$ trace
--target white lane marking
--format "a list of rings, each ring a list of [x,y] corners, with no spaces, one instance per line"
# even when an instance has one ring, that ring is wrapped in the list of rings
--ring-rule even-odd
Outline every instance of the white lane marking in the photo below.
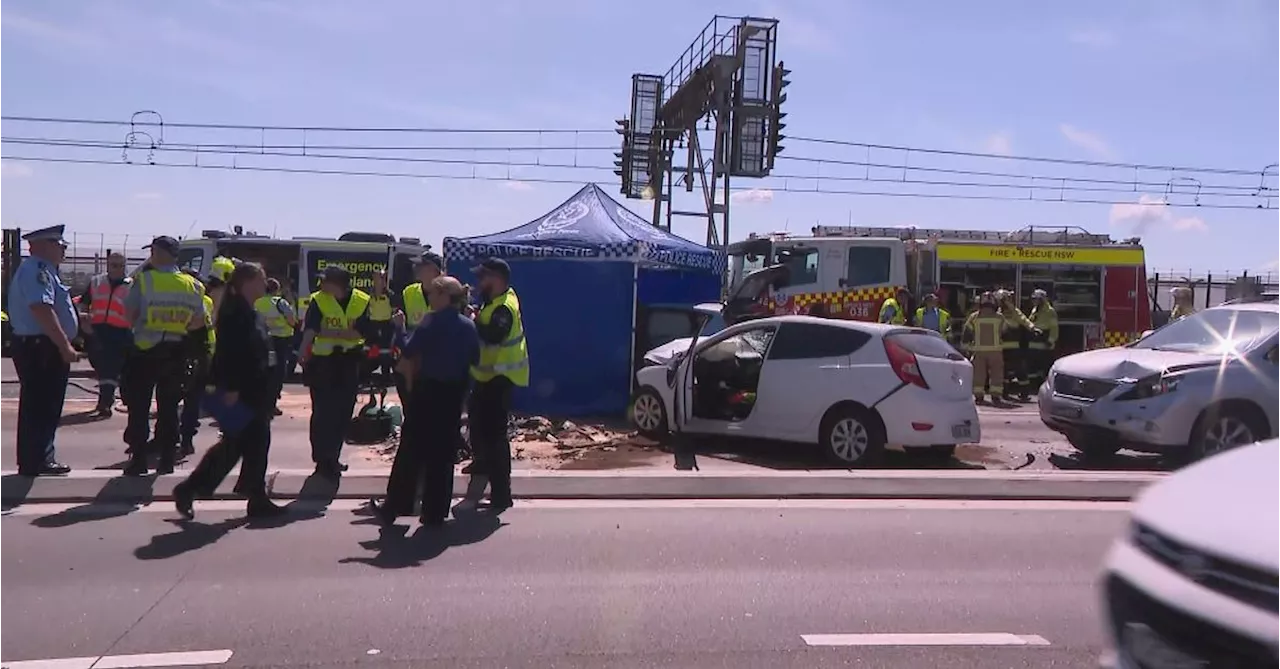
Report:
[[[806,644],[810,646],[1046,646],[1050,645],[1046,639],[1037,635],[1019,635],[1008,633],[950,633],[928,634],[894,634],[823,634],[801,635]]]
[[[909,510],[932,511],[1060,511],[1128,512],[1132,505],[1128,502],[977,500],[835,500],[806,499],[788,500],[749,499],[737,500],[689,500],[666,499],[662,500],[516,500],[515,508],[527,510],[619,509],[754,509],[779,510]],[[4,512],[4,517],[32,517],[67,512],[77,512],[115,515],[119,512],[154,513],[175,513],[172,502],[158,501],[141,506],[108,503],[98,504],[38,503],[24,504]],[[196,501],[196,513],[243,512],[245,503],[237,500]],[[337,499],[327,505],[328,511],[352,511],[366,507],[368,501],[361,499]],[[320,505],[303,499],[288,502],[300,508],[319,508]]]
[[[3,669],[130,669],[150,667],[175,667],[225,664],[234,652],[230,650],[215,650],[144,654],[122,655],[19,661],[5,661],[0,663]]]

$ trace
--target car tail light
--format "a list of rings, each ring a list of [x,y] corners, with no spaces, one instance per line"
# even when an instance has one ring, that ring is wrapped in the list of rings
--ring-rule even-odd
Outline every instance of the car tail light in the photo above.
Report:
[[[891,367],[902,383],[914,385],[926,389],[930,388],[920,372],[917,357],[914,353],[895,341],[892,337],[884,337],[883,342],[885,351]]]

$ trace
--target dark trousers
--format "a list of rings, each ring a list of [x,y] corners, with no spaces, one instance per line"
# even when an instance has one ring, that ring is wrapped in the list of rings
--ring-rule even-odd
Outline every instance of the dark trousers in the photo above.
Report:
[[[183,440],[193,440],[198,431],[202,402],[206,380],[203,365],[197,365],[188,371],[189,375],[186,384],[180,416],[180,435]]]
[[[187,480],[194,494],[206,497],[212,495],[233,468],[238,460],[242,464],[235,491],[250,498],[267,496],[265,483],[270,442],[270,417],[264,412],[258,412],[241,430],[233,435],[226,435],[207,451]]]
[[[294,348],[292,336],[288,337],[271,337],[277,364],[273,371],[273,388],[270,395],[273,399],[273,408],[282,396],[283,387],[290,371],[293,366],[293,356]]]
[[[94,324],[92,328],[93,334],[89,347],[90,361],[97,375],[99,392],[98,409],[109,409],[114,403],[127,353],[132,346],[132,334],[130,330],[103,324]]]
[[[1018,348],[1004,348],[1002,352],[1005,380],[1005,395],[1025,392],[1025,386],[1021,383],[1014,383],[1015,378],[1020,381],[1026,378],[1023,369],[1024,351]]]
[[[313,357],[308,363],[306,373],[312,406],[309,427],[309,434],[313,461],[317,464],[338,463],[345,439],[345,435],[356,406],[361,357],[350,354],[337,354]]]
[[[476,383],[471,392],[468,423],[473,456],[472,473],[487,476],[490,481],[490,500],[509,500],[511,496],[511,454],[508,429],[513,384],[508,378],[500,376],[488,381]]]
[[[183,399],[188,372],[188,360],[183,345],[175,342],[163,342],[147,350],[133,349],[126,360],[123,386],[125,403],[128,409],[128,420],[123,439],[137,458],[149,455],[148,444],[153,443],[163,458],[172,458],[180,437],[179,405]],[[149,417],[153,394],[157,410],[154,442],[149,442],[151,430]]]
[[[1029,347],[1026,351],[1026,365],[1028,385],[1033,391],[1038,390],[1039,385],[1047,378],[1047,374],[1054,361],[1053,351],[1049,349]]]
[[[440,521],[448,516],[453,490],[454,455],[460,427],[464,399],[468,381],[448,382],[419,378],[406,414],[412,413],[415,420],[405,423],[387,487],[386,510],[398,516],[411,515],[418,487],[422,487],[422,518]]]
[[[56,346],[47,336],[14,336],[12,343],[12,359],[20,384],[16,445],[16,456],[19,473],[35,476],[46,463],[55,461],[54,443],[64,404],[70,366],[63,360]]]

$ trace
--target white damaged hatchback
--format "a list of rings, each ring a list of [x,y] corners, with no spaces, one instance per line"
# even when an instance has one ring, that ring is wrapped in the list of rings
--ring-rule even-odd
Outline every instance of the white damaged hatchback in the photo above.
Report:
[[[816,444],[832,462],[846,466],[871,464],[888,444],[928,449],[939,455],[950,455],[957,444],[980,441],[980,427],[972,392],[972,366],[940,335],[923,329],[803,316],[776,316],[740,322],[695,343],[692,357],[687,351],[671,357],[666,363],[639,369],[631,417],[641,432],[655,439],[678,427],[689,434],[752,438]]]

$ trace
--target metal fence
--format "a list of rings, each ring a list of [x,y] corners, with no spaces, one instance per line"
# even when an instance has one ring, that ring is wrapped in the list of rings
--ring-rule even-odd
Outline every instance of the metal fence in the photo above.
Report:
[[[1207,308],[1244,295],[1250,291],[1276,291],[1280,285],[1280,274],[1274,271],[1257,273],[1238,270],[1209,271],[1184,269],[1163,269],[1148,271],[1148,292],[1156,305],[1165,310],[1172,309],[1171,289],[1181,286],[1190,286],[1195,294],[1195,307]]]

